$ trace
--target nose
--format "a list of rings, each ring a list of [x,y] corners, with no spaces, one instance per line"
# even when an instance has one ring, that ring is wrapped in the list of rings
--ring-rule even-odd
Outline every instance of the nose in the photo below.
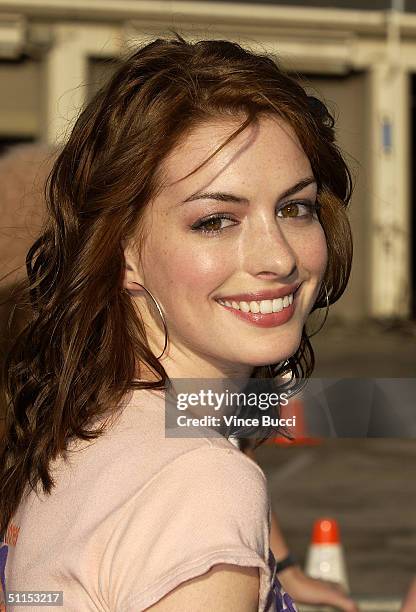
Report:
[[[296,253],[294,247],[289,241],[276,219],[263,218],[249,224],[244,232],[240,235],[241,241],[239,250],[240,260],[244,269],[252,275],[271,279],[276,277],[280,279],[290,280],[295,275],[298,266]]]

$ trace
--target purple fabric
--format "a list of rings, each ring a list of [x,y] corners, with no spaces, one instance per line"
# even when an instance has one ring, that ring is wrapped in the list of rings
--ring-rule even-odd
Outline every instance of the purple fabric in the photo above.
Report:
[[[5,579],[5,568],[7,559],[8,551],[8,546],[0,541],[0,611],[6,610],[5,605],[5,600],[4,595],[6,590]]]
[[[275,598],[276,606],[276,612],[298,612],[292,599],[283,589],[279,581],[276,576],[274,584],[274,587],[276,599]]]
[[[5,590],[5,568],[7,559],[8,551],[8,546],[0,541],[0,576],[1,586],[3,590],[4,592]]]
[[[282,612],[298,612],[294,603],[290,596],[284,591],[276,574],[276,561],[272,552],[269,548],[269,556],[268,563],[271,573],[271,584],[272,584],[266,604],[265,612],[271,611]]]

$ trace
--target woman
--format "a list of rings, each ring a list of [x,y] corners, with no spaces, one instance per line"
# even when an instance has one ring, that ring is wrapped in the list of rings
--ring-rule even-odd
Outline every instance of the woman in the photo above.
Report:
[[[164,438],[164,391],[175,378],[228,379],[277,377],[292,372],[295,382],[313,372],[313,353],[304,326],[310,312],[337,300],[345,289],[351,266],[351,236],[345,210],[350,197],[350,174],[334,142],[332,121],[324,106],[286,76],[270,58],[253,54],[226,40],[188,43],[178,36],[176,40],[158,40],[140,49],[125,62],[81,114],[51,173],[47,197],[49,217],[42,235],[29,252],[27,260],[32,317],[7,357],[4,378],[10,406],[1,460],[0,531],[5,531],[5,585],[6,590],[63,590],[65,610],[276,610],[295,609],[289,597],[279,591],[274,558],[269,548],[270,509],[264,473],[226,438]]]

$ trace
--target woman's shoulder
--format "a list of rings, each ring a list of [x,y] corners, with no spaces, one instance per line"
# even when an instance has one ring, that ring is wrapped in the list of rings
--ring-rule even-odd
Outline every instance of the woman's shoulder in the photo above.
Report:
[[[253,504],[256,497],[261,507],[256,511],[264,512],[268,503],[266,479],[260,467],[242,452],[229,440],[222,436],[168,437],[165,426],[164,393],[140,389],[131,393],[124,403],[116,420],[102,435],[91,441],[82,441],[69,449],[64,458],[57,463],[53,473],[58,493],[64,497],[71,495],[83,499],[97,500],[106,497],[106,513],[110,504],[115,510],[141,497],[145,489],[179,493],[184,482],[188,480],[192,488],[209,485],[212,494],[219,498],[230,490],[239,498],[247,491],[247,504]],[[88,511],[86,507],[80,511]]]
[[[205,457],[205,461],[216,461],[213,456],[224,457],[224,453],[231,455],[226,461],[235,465],[237,471],[252,472],[261,480],[265,479],[263,472],[257,464],[242,453],[234,441],[205,428],[197,432],[184,434],[169,430],[166,425],[165,393],[160,390],[137,389],[129,392],[121,403],[115,416],[104,429],[102,434],[92,440],[76,440],[69,446],[64,458],[58,461],[55,466],[57,470],[70,470],[76,481],[94,481],[99,486],[101,478],[108,484],[112,479],[119,483],[121,473],[126,487],[129,482],[135,490],[157,475],[168,466],[176,462],[183,463],[195,461],[202,453]]]

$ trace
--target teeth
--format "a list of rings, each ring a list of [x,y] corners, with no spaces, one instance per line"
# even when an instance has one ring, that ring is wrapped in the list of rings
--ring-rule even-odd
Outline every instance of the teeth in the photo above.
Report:
[[[274,312],[273,311],[273,301],[271,300],[265,300],[260,302],[260,311],[262,314],[266,314]]]
[[[282,298],[278,298],[271,300],[253,301],[249,302],[241,301],[243,302],[217,300],[222,304],[241,311],[247,313],[249,312],[267,314],[279,312],[293,303],[293,294],[291,294]]]
[[[283,300],[282,298],[278,298],[273,300],[273,312],[280,312],[283,308]]]

